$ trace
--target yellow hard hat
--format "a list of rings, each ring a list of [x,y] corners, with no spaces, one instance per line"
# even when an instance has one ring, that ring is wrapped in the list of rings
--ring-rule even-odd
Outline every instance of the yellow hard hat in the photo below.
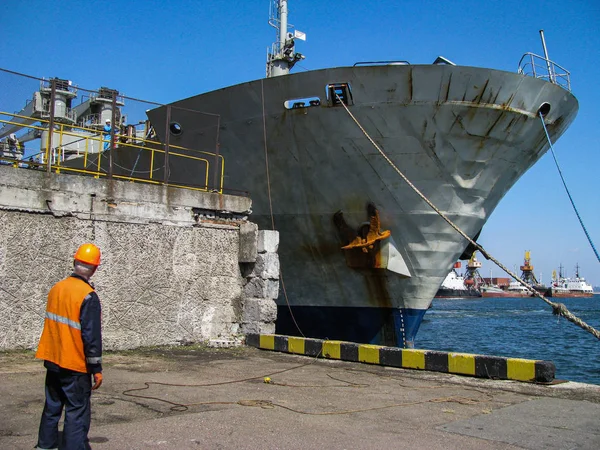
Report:
[[[89,243],[85,243],[80,246],[74,255],[74,259],[83,263],[98,266],[100,265],[100,261],[101,253],[99,248],[93,244]]]

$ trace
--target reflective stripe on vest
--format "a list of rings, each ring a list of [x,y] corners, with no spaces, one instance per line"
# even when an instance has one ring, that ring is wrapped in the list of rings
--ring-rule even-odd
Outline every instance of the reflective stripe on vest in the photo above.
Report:
[[[46,314],[46,318],[53,320],[57,322],[65,324],[69,326],[78,330],[81,330],[81,324],[78,322],[71,320],[66,317],[60,316],[56,314],[47,311]]]
[[[81,306],[84,300],[94,289],[84,281],[76,277],[69,277],[53,285],[48,295],[48,301],[45,316],[44,327],[36,355],[37,358],[50,361],[65,369],[86,373],[87,365],[82,341],[80,320]]]

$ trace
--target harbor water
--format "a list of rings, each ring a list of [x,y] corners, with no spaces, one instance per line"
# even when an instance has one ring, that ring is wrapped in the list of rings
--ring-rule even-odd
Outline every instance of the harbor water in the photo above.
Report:
[[[538,298],[475,298],[471,299],[434,299],[431,309],[426,313],[415,342],[415,348],[553,361],[556,367],[556,379],[574,381],[600,385],[600,340],[573,323],[553,315],[551,307]],[[596,329],[600,329],[600,295],[596,294],[590,298],[552,298],[553,302],[563,303],[573,314]]]

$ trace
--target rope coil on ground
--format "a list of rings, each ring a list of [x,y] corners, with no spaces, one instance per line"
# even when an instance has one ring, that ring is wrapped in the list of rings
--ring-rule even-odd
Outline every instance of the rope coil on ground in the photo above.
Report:
[[[553,314],[563,317],[569,321],[579,326],[590,333],[599,340],[600,338],[600,332],[571,313],[564,304],[555,303],[550,301],[502,264],[491,255],[480,245],[468,236],[456,225],[440,210],[403,174],[379,146],[374,141],[351,112],[336,92],[336,97],[345,110],[362,132],[383,157],[390,165],[418,196],[426,203],[457,232],[483,254],[486,259],[490,260],[531,292],[535,296],[539,298],[553,308]]]
[[[428,403],[456,403],[464,405],[474,405],[491,401],[491,395],[483,393],[487,398],[482,400],[468,397],[459,396],[439,397],[420,401],[404,402],[358,409],[334,411],[303,411],[268,400],[260,399],[242,399],[235,401],[215,401],[199,402],[183,404],[158,397],[133,394],[131,392],[149,389],[151,384],[174,387],[203,387],[236,383],[244,382],[268,377],[270,375],[279,374],[311,364],[311,362],[272,373],[268,375],[263,375],[241,379],[214,383],[198,384],[181,384],[158,382],[144,382],[145,387],[129,389],[121,393],[125,396],[158,401],[170,405],[171,412],[186,412],[191,406],[214,405],[235,405],[251,407],[259,407],[263,409],[270,409],[281,408],[298,414],[322,416],[327,415],[340,415],[372,411],[400,407],[411,406]],[[278,382],[279,383],[269,382],[269,384],[287,387],[318,387],[322,388],[341,387],[367,387],[371,385],[360,383],[355,383],[339,379],[327,374],[329,378],[347,383],[343,385],[296,385]],[[433,386],[426,389],[440,388],[443,386]],[[413,389],[423,389],[425,388],[413,387]]]

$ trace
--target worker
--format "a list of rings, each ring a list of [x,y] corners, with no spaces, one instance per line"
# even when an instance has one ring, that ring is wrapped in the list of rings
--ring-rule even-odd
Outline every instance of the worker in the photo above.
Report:
[[[108,150],[110,148],[111,134],[112,129],[111,125],[111,121],[110,119],[106,119],[104,127],[104,150]]]
[[[17,138],[15,133],[10,133],[6,140],[8,145],[8,149],[9,155],[12,159],[17,160],[21,160],[23,156],[23,153],[21,148],[21,144]]]
[[[17,154],[19,150],[20,144],[15,134],[11,133],[8,137],[7,139],[9,150],[9,151],[12,155],[13,158],[17,159]]]
[[[88,433],[91,419],[90,391],[99,388],[103,381],[102,366],[101,305],[90,279],[99,266],[101,254],[99,248],[93,244],[87,243],[80,246],[74,256],[74,269],[72,274],[52,287],[48,295],[44,326],[35,357],[43,360],[46,370],[45,389],[45,404],[40,422],[37,449],[55,449],[59,447],[58,424],[64,407],[65,415],[61,446],[61,450],[78,449],[89,449]]]

